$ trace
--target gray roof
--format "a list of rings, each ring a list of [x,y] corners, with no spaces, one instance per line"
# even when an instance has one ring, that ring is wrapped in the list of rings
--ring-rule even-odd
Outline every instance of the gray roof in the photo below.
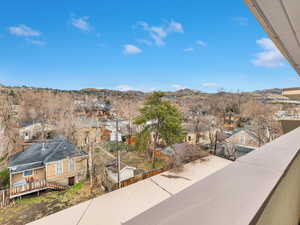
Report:
[[[246,153],[248,153],[256,149],[255,147],[249,146],[239,145],[235,145],[235,147],[236,151]]]
[[[71,144],[64,140],[53,140],[45,142],[39,142],[32,145],[21,152],[19,152],[12,156],[9,163],[9,168],[14,171],[23,171],[29,169],[40,167],[46,163],[50,162],[55,161],[61,160],[67,157],[82,156],[88,154],[83,151],[78,150],[73,144]]]
[[[167,147],[160,151],[163,153],[167,155],[171,156],[176,154],[183,155],[187,153],[200,153],[194,148],[196,147],[188,143],[178,143],[180,144],[176,144]]]
[[[39,162],[35,163],[27,164],[24,165],[14,166],[11,168],[11,172],[14,173],[15,173],[19,172],[33,169],[38,168],[44,167],[44,166],[43,162]]]
[[[174,157],[179,157],[183,160],[185,160],[189,161],[193,158],[200,158],[208,155],[207,154],[206,152],[200,151],[197,150],[196,146],[192,145],[188,143],[178,143],[180,144],[175,144],[171,146],[169,146],[159,151],[162,153],[169,156]]]
[[[110,170],[114,173],[117,173],[118,169],[118,165],[117,160],[112,160],[112,161],[106,164],[105,167],[106,168]],[[127,166],[125,163],[121,162],[120,163],[120,170],[121,170]]]

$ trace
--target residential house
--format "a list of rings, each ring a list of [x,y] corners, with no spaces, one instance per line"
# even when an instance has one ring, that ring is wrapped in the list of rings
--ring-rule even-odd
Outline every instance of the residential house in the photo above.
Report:
[[[10,172],[10,185],[11,189],[22,187],[26,187],[31,184],[43,183],[42,188],[47,188],[47,184],[68,185],[73,185],[85,179],[87,175],[88,161],[88,155],[83,151],[78,150],[73,144],[71,144],[64,140],[53,140],[45,142],[39,142],[32,145],[21,152],[17,153],[11,157],[8,168]],[[35,191],[39,191],[39,187],[38,189]]]
[[[231,114],[229,114],[225,116],[224,121],[224,128],[228,130],[234,130],[240,122],[240,118],[238,116]]]
[[[118,131],[117,133],[116,121],[112,120],[108,121],[107,120],[104,124],[105,128],[111,132],[110,135],[110,141],[117,141],[115,140],[121,141],[129,134],[130,126],[130,121],[126,120],[119,120],[118,123]]]
[[[75,102],[76,110],[75,110],[77,115],[79,116],[83,116],[94,119],[110,118],[110,113],[111,107],[110,103],[106,101],[102,101],[98,99],[94,99],[90,100],[76,100]]]
[[[231,136],[226,139],[227,142],[230,142],[236,145],[249,146],[255,147],[259,147],[261,142],[257,136],[251,131],[245,128],[239,128],[235,130],[234,130]]]
[[[119,122],[118,133],[116,127],[116,121],[110,120],[104,121],[100,121],[88,118],[82,117],[75,122],[76,129],[75,133],[76,145],[83,148],[88,147],[90,143],[98,144],[102,142],[113,142],[117,140],[120,142],[125,141],[127,136],[129,135],[129,121],[125,120],[120,120]],[[134,138],[129,141],[134,142]]]
[[[19,131],[19,135],[25,143],[26,142],[30,142],[42,138],[43,132],[44,134],[44,138],[49,139],[53,133],[55,129],[56,128],[52,125],[47,123],[45,124],[39,121],[29,121],[31,122],[22,123],[20,128]]]
[[[184,140],[186,142],[190,144],[193,144],[194,145],[198,143],[197,138],[199,139],[197,134],[193,132],[188,132],[186,135],[186,136]]]
[[[109,163],[105,166],[107,177],[110,182],[114,184],[118,183],[118,167],[117,160],[113,160],[113,161]],[[127,165],[122,162],[120,164],[120,182],[131,178],[135,176],[135,172],[136,168]]]
[[[194,145],[199,143],[200,135],[200,133],[195,132],[195,128],[194,124],[189,123],[185,123],[183,126],[186,132],[186,135],[184,139],[184,142],[191,144],[195,144]]]
[[[225,139],[222,143],[218,144],[216,151],[216,154],[227,159],[234,160],[254,150],[259,147],[260,143],[259,139],[254,133],[249,130],[245,128],[241,128],[234,130],[232,133],[228,132],[223,132]]]
[[[96,144],[100,143],[102,140],[103,127],[99,121],[85,118],[81,118],[75,121],[75,127],[76,129],[75,134],[76,146],[78,146],[82,148],[87,148],[91,143]]]

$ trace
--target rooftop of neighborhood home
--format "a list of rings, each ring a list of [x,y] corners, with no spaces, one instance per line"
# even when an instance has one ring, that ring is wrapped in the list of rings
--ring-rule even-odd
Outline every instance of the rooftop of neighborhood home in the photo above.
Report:
[[[106,164],[105,167],[115,173],[117,173],[118,169],[118,167],[117,169],[118,165],[117,160],[112,160],[112,161]],[[122,162],[120,162],[120,169],[121,171],[125,168],[135,169],[135,167],[133,167],[129,166]]]
[[[10,161],[9,166],[12,172],[22,171],[26,169],[39,168],[42,164],[63,159],[67,157],[77,156],[81,156],[86,155],[86,153],[78,149],[73,145],[64,140],[56,139],[58,140],[52,140],[44,142],[39,142],[32,145],[24,150],[13,155]]]
[[[166,155],[173,156],[177,154],[179,155],[183,155],[187,153],[193,154],[197,154],[201,155],[202,154],[203,156],[207,155],[207,153],[199,151],[197,148],[197,146],[192,145],[188,143],[181,143],[179,144],[175,144],[167,147],[160,150],[160,152]]]
[[[95,110],[99,109],[98,110],[108,111],[111,110],[112,107],[110,103],[106,101],[95,99],[91,101],[89,101],[79,100],[75,101],[75,105],[77,106],[77,110],[88,109]]]
[[[238,128],[234,130],[231,135],[232,136],[238,133],[243,131],[245,132],[258,142],[259,142],[259,139],[253,132],[246,128]]]

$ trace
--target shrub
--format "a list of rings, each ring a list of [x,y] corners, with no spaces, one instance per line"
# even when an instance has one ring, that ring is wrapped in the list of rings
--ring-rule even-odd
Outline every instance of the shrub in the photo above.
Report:
[[[111,141],[106,143],[106,147],[108,151],[112,152],[116,151],[117,147],[116,141]],[[128,146],[127,144],[122,142],[118,142],[118,149],[122,151],[126,151],[128,150]]]
[[[10,176],[9,173],[9,169],[5,169],[1,171],[0,172],[0,187],[3,186],[1,187],[7,188],[9,185]]]

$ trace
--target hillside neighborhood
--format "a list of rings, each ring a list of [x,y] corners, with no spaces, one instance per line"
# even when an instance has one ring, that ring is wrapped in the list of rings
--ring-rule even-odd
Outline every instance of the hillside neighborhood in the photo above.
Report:
[[[12,1],[1,1],[0,29],[0,225],[300,225],[300,19],[300,0],[183,1],[143,1],[139,0],[123,1]]]
[[[22,207],[24,201],[29,202],[29,207],[33,207],[49,195],[67,192],[75,188],[74,194],[81,196],[81,191],[86,193],[75,203],[122,188],[172,170],[175,175],[165,175],[171,179],[178,177],[186,170],[186,166],[193,168],[192,162],[210,164],[213,156],[229,163],[249,153],[282,134],[281,119],[285,112],[297,112],[298,106],[294,104],[266,102],[261,100],[265,97],[277,99],[286,97],[267,91],[260,93],[238,93],[220,92],[213,95],[190,90],[183,90],[172,93],[154,92],[149,94],[98,90],[83,90],[79,92],[39,89],[23,87],[9,87],[1,86],[1,141],[2,139],[0,168],[1,206],[0,212],[5,214]],[[24,211],[1,219],[1,223],[23,224],[42,217],[50,213],[45,210],[30,212],[30,216],[24,218]],[[67,205],[55,207],[57,211],[74,204],[67,200]],[[160,117],[152,111],[159,110]],[[52,204],[60,202],[54,198]],[[128,104],[129,100],[136,104]],[[17,222],[22,217],[22,222]]]

